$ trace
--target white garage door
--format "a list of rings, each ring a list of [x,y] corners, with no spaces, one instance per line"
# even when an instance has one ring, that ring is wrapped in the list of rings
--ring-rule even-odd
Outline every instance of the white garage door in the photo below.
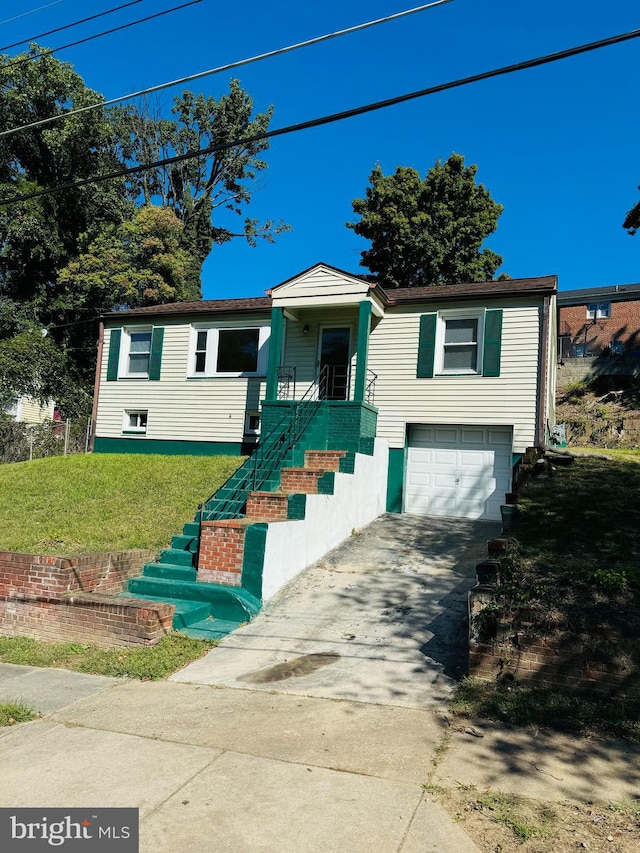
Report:
[[[413,514],[456,517],[472,519],[501,520],[500,505],[504,503],[506,493],[511,491],[511,453],[512,447],[511,428],[503,427],[448,425],[423,425],[410,428],[405,491],[405,512]]]

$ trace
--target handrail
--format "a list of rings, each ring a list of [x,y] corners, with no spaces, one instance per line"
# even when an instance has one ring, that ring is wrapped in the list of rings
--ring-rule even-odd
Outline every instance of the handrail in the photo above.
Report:
[[[365,401],[372,405],[374,404],[375,392],[375,384],[378,376],[375,372],[370,369],[367,369],[367,382],[365,390]]]
[[[260,443],[252,455],[239,470],[230,476],[226,482],[203,503],[198,506],[199,521],[208,520],[237,518],[243,510],[249,492],[259,490],[278,468],[287,454],[295,445],[306,430],[321,404],[318,393],[323,378],[322,373],[308,388],[301,399],[294,402],[292,408],[285,416],[265,437],[261,437]],[[234,482],[230,495],[222,501],[222,505],[208,511],[206,506],[215,499],[216,495],[230,486]],[[205,518],[207,511],[209,515]]]

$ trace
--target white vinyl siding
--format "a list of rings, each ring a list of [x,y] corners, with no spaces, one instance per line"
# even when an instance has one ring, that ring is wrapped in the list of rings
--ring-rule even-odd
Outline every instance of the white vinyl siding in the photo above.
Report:
[[[16,420],[24,423],[39,424],[45,421],[53,418],[54,410],[54,402],[42,405],[35,400],[29,397],[21,397],[18,401],[16,413]]]
[[[283,356],[281,361],[282,365],[289,367],[296,366],[296,398],[300,398],[317,377],[319,370],[319,336],[321,327],[332,326],[349,327],[351,331],[351,392],[355,376],[356,353],[355,348],[357,335],[358,309],[355,305],[343,308],[323,309],[306,309],[300,312],[300,321],[285,320],[285,343]],[[304,334],[305,325],[309,326],[308,333]]]
[[[387,439],[391,447],[404,447],[407,423],[513,425],[513,450],[520,453],[535,442],[538,384],[539,337],[542,303],[541,299],[511,300],[492,300],[489,307],[503,309],[501,364],[499,377],[441,375],[426,379],[416,379],[420,315],[439,310],[438,306],[428,305],[386,309],[385,316],[373,329],[370,340],[368,367],[376,373],[375,404],[378,409],[378,436]],[[472,303],[459,303],[445,307],[471,313],[486,306]]]
[[[109,328],[105,331],[96,430],[96,436],[107,438],[121,438],[123,433],[123,413],[127,411],[148,411],[148,425],[144,435],[145,439],[224,442],[242,442],[244,433],[246,411],[259,411],[260,400],[264,397],[265,381],[259,377],[206,377],[188,378],[191,327],[198,324],[199,318],[160,319],[155,321],[157,325],[164,327],[161,380],[151,383],[126,381],[106,382],[110,339]],[[221,319],[221,326],[240,328],[269,324],[269,316],[256,314]],[[133,329],[135,324],[128,322],[127,329]]]

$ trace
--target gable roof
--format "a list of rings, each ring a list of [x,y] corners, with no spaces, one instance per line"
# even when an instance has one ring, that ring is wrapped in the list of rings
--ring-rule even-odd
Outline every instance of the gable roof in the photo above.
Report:
[[[539,277],[417,287],[385,289],[383,285],[371,280],[370,276],[349,273],[327,264],[315,264],[306,270],[282,282],[278,288],[304,276],[315,269],[323,267],[339,275],[366,283],[385,306],[407,305],[414,303],[473,300],[515,296],[535,296],[550,295],[557,292],[557,276],[553,275]],[[113,312],[103,315],[103,319],[110,321],[122,318],[182,316],[188,315],[269,312],[272,306],[271,290],[267,296],[232,299],[179,302]],[[640,285],[632,285],[637,288],[640,296]]]
[[[558,293],[558,307],[567,306],[580,305],[595,301],[623,301],[640,299],[640,284],[625,284],[618,285],[565,291]]]

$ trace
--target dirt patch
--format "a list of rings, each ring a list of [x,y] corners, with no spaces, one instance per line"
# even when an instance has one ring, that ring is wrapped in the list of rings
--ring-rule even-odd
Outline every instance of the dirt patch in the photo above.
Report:
[[[640,848],[640,801],[628,804],[574,803],[570,802],[548,803],[525,798],[509,796],[490,789],[481,789],[470,786],[460,786],[454,789],[428,788],[429,794],[434,797],[462,827],[481,850],[487,853],[513,853],[572,853],[583,850],[613,853],[636,853]]]
[[[294,677],[304,676],[312,673],[321,668],[335,663],[341,656],[336,653],[315,653],[297,657],[277,665],[241,676],[236,680],[254,684],[262,684],[282,681]]]

